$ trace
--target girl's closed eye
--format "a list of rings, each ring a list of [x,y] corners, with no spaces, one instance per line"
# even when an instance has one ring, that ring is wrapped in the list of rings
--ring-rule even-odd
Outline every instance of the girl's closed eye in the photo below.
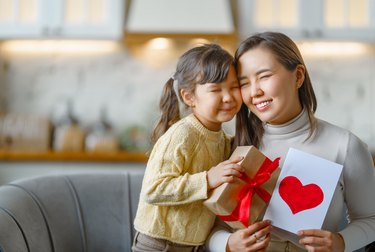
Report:
[[[214,88],[210,88],[209,87],[208,92],[220,92],[220,88],[216,88],[218,87]]]

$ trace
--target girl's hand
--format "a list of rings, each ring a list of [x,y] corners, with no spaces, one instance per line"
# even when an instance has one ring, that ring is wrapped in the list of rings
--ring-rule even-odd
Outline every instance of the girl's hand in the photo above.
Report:
[[[257,222],[251,225],[247,228],[239,230],[229,236],[229,237],[226,249],[227,252],[243,251],[247,252],[254,251],[265,251],[270,241],[271,222],[267,220],[263,221]]]
[[[321,251],[340,252],[344,251],[345,247],[345,243],[342,237],[339,233],[333,233],[329,231],[323,230],[302,230],[297,233],[301,238],[299,241],[300,244],[304,245],[306,249],[310,252],[314,251]]]
[[[228,182],[232,182],[234,179],[234,177],[239,177],[241,176],[241,172],[244,172],[244,168],[238,164],[237,163],[241,161],[244,157],[237,157],[231,160],[227,160],[220,163],[216,166],[211,168],[207,173],[208,189],[212,189],[217,187],[224,183]]]

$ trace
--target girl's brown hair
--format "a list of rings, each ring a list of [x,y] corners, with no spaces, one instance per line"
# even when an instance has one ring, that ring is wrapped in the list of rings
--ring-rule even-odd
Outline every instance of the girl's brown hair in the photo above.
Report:
[[[226,79],[231,66],[234,66],[234,60],[233,56],[217,44],[204,44],[204,45],[192,48],[183,54],[178,61],[175,73],[165,84],[159,105],[161,113],[161,115],[152,133],[151,139],[154,144],[169,128],[172,125],[181,118],[179,106],[179,101],[183,101],[180,92],[183,89],[193,94],[195,90],[196,85],[208,83],[219,83]],[[189,107],[185,104],[184,103],[185,108]]]
[[[316,127],[314,114],[316,110],[317,106],[316,98],[308,72],[300,52],[296,44],[287,36],[281,33],[273,32],[264,32],[251,36],[242,42],[235,53],[235,63],[236,69],[238,69],[239,59],[243,54],[250,50],[260,46],[271,51],[276,58],[287,70],[292,71],[296,69],[298,65],[303,65],[305,68],[305,76],[303,84],[298,90],[299,100],[302,106],[308,113],[311,129],[309,137],[311,136]],[[263,122],[247,108],[246,104],[242,104],[240,111],[236,116],[236,133],[234,141],[234,147],[241,145],[252,145],[259,147],[264,133]]]

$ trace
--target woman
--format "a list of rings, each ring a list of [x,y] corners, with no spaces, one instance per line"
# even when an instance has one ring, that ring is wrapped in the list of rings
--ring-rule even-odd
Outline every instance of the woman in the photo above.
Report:
[[[271,159],[281,156],[281,168],[287,152],[292,147],[321,157],[343,165],[343,171],[340,178],[321,230],[302,230],[298,232],[298,239],[293,243],[286,240],[283,233],[274,234],[271,230],[271,240],[266,251],[351,251],[361,248],[375,240],[375,203],[373,196],[375,189],[375,174],[371,155],[365,144],[358,138],[350,132],[319,119],[314,116],[317,104],[314,92],[307,69],[298,48],[292,40],[284,34],[272,32],[265,32],[250,37],[241,43],[236,52],[235,58],[242,96],[244,102],[237,116],[236,127],[235,146],[242,145],[253,145],[257,147],[267,156]],[[253,234],[248,232],[246,237],[242,229],[231,234],[221,228],[215,228],[208,243],[209,249],[215,251],[226,247],[227,251],[254,251],[252,247],[256,240],[252,237],[259,237],[258,232]],[[343,215],[346,208],[350,222],[342,229]]]

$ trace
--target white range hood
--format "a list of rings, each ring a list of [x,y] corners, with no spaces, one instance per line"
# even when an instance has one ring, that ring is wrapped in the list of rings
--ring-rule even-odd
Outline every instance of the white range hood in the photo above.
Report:
[[[131,0],[126,27],[126,31],[130,33],[177,33],[184,34],[188,33],[203,34],[229,34],[235,32],[230,2],[230,0]]]

